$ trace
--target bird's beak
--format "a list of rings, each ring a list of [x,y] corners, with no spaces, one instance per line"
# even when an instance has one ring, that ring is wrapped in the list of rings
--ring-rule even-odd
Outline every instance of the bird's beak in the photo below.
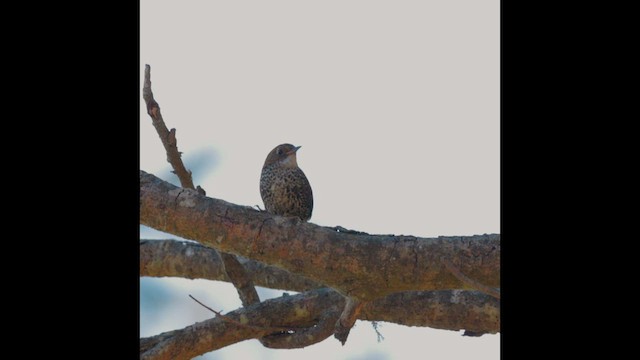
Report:
[[[301,146],[297,146],[296,148],[295,146],[293,150],[289,152],[289,155],[294,154],[301,148]]]

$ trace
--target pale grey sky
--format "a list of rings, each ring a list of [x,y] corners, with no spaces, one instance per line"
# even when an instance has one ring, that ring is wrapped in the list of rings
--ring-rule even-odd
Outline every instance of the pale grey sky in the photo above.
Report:
[[[261,166],[268,152],[281,142],[302,145],[297,161],[310,180],[314,195],[313,223],[328,226],[339,225],[372,233],[426,236],[499,233],[499,0],[396,1],[179,1],[141,0],[141,74],[145,64],[151,64],[153,90],[168,126],[177,128],[178,145],[188,168],[194,170],[194,181],[207,190],[207,195],[242,205],[262,205],[258,187]],[[256,340],[248,341],[208,354],[201,359],[250,358],[287,359],[295,357],[349,359],[378,358],[494,359],[499,357],[499,334],[470,339],[456,332],[384,324],[381,329],[386,339],[379,344],[370,323],[358,322],[344,348],[333,338],[305,349],[284,351],[264,350]],[[211,306],[230,311],[241,306],[234,289],[228,284],[199,280],[142,278],[141,283],[141,336],[146,336],[181,327],[212,316],[188,297],[189,292]],[[173,182],[161,144],[141,101],[141,168]],[[267,291],[262,296],[278,296],[279,292]]]

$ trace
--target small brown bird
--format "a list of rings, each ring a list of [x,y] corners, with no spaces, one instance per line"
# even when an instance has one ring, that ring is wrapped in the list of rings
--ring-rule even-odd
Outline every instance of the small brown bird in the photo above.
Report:
[[[303,171],[298,167],[296,153],[300,147],[289,144],[281,144],[274,148],[268,155],[264,163],[261,174],[260,183],[260,191],[266,210],[273,214],[284,216],[294,216],[299,218],[303,221],[308,221],[311,217],[313,206],[313,199],[312,190],[309,182]]]

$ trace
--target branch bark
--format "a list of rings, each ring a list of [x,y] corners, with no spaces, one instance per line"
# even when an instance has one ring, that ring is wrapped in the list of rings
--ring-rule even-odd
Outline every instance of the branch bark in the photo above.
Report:
[[[182,187],[186,188],[195,189],[190,171],[186,169],[181,159],[181,154],[177,148],[177,142],[175,134],[176,130],[172,128],[170,132],[165,124],[161,114],[159,105],[154,98],[151,88],[150,71],[150,66],[145,64],[145,73],[143,89],[143,95],[147,108],[147,112],[151,118],[152,122],[167,153],[167,161],[170,163],[181,183]]]
[[[217,251],[197,243],[174,240],[140,240],[140,276],[161,277],[179,277],[191,279],[196,278],[230,282],[221,259]],[[316,282],[302,276],[296,275],[279,268],[241,257],[238,258],[255,285],[275,289],[290,290],[300,292],[325,287],[320,283]]]
[[[305,346],[322,341],[333,334],[333,327],[347,299],[334,290],[323,288],[296,295],[267,300],[229,313],[224,316],[241,323],[237,325],[224,319],[217,317],[180,329],[141,339],[140,347],[141,359],[188,359],[247,339],[262,338],[272,347],[292,348]],[[414,326],[426,326],[457,331],[463,329],[477,333],[495,333],[499,331],[499,300],[478,291],[446,290],[440,291],[398,293],[364,304],[357,318],[364,320],[377,321],[387,321]],[[269,327],[291,327],[291,333],[268,334]]]
[[[141,170],[140,175],[140,220],[142,224],[189,239],[194,239],[207,246],[269,264],[327,285],[350,297],[368,301],[400,291],[460,289],[470,288],[447,269],[439,259],[444,258],[469,277],[487,286],[500,287],[500,234],[427,238],[408,236],[353,234],[340,232],[310,223],[302,223],[293,218],[286,218],[220,200],[202,196],[195,191],[179,188]]]
[[[226,273],[228,277],[234,285],[237,291],[243,306],[248,306],[260,302],[260,300],[251,278],[234,254],[223,253],[219,253]]]
[[[499,302],[490,302],[476,292],[461,290],[452,291],[412,292],[396,293],[364,305],[360,311],[358,318],[371,321],[382,320],[410,326],[428,326],[452,330],[465,329],[469,332],[492,333],[499,330]],[[169,276],[189,278],[199,278],[222,281],[228,281],[219,257],[214,250],[196,243],[173,240],[140,240],[140,275],[154,277]],[[323,285],[278,268],[247,259],[239,258],[256,284],[265,287],[297,291],[304,291],[323,287]],[[310,334],[314,339],[328,337],[334,330],[334,324],[340,315],[340,306],[345,303],[344,299],[325,309],[317,325],[306,332],[296,331],[299,339],[308,339]],[[265,336],[261,341],[267,346],[273,348],[284,348],[301,347],[305,343],[290,336],[286,338],[280,335]],[[456,319],[448,319],[452,314]],[[488,302],[492,306],[483,306]]]

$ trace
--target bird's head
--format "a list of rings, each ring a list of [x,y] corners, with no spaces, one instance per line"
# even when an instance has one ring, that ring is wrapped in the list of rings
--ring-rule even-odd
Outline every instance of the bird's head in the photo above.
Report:
[[[302,146],[296,146],[289,144],[282,144],[275,147],[268,155],[263,166],[265,167],[277,163],[282,166],[294,168],[298,166],[297,162],[296,153]]]

